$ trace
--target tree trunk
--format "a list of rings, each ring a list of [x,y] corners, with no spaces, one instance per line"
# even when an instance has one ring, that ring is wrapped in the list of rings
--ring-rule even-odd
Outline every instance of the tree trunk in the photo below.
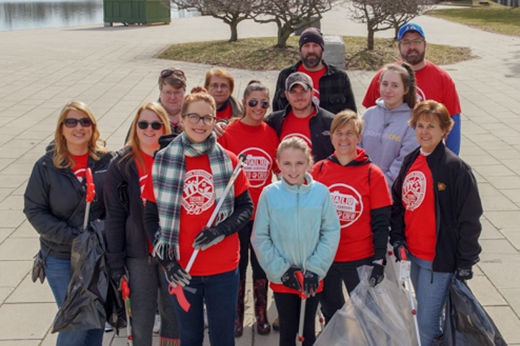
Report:
[[[397,25],[394,25],[395,34],[394,35],[394,40],[397,41],[398,37],[398,31],[399,33],[400,26],[396,24]]]
[[[231,36],[229,40],[229,42],[236,42],[238,38],[238,28],[237,30],[238,25],[238,21],[233,20],[233,21],[230,22],[229,25],[231,32]]]
[[[278,38],[277,43],[275,47],[280,48],[285,48],[287,45],[287,41],[290,36],[292,32],[292,30],[291,26],[287,25],[278,25]]]
[[[375,32],[372,28],[368,28],[367,44],[367,48],[370,52],[371,51],[374,49],[374,36]]]

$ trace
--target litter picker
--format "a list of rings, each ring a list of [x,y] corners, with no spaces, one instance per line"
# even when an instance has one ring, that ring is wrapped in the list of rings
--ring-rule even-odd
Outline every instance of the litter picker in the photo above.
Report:
[[[215,220],[222,205],[226,197],[234,183],[239,174],[246,165],[244,160],[246,159],[245,155],[239,155],[239,160],[226,186],[224,191],[215,208],[211,216],[206,225],[207,228],[210,228]],[[175,294],[182,309],[187,312],[190,307],[190,305],[186,298],[182,287],[174,283],[169,281],[169,286],[168,288],[170,295]],[[185,269],[186,273],[190,274],[189,273],[200,250],[195,248]],[[166,277],[167,281],[168,279],[167,275]]]
[[[90,205],[94,198],[96,193],[95,190],[95,186],[93,180],[92,172],[90,168],[87,168],[85,173],[86,183],[86,206],[83,225],[83,229],[86,230],[88,225],[89,216],[90,210]]]
[[[130,295],[130,291],[126,277],[124,276],[121,281],[121,286],[122,296],[124,303],[126,312],[127,324],[127,344],[128,346],[132,346],[133,344],[132,332],[131,321],[131,314]]]
[[[399,251],[401,260],[400,271],[400,280],[406,282],[408,294],[412,310],[411,311],[413,317],[416,333],[417,338],[418,346],[421,346],[421,342],[417,318],[417,313],[414,299],[411,292],[412,286],[410,277],[410,273],[411,263],[407,260],[406,251],[404,247],[400,247]]]
[[[299,325],[297,339],[297,345],[303,345],[304,339],[303,332],[304,334],[304,325],[305,315],[306,303],[307,297],[304,292],[304,277],[303,273],[299,271],[295,273],[296,277],[300,283],[301,291],[302,292],[298,292],[299,297],[300,295],[301,301],[299,321]]]

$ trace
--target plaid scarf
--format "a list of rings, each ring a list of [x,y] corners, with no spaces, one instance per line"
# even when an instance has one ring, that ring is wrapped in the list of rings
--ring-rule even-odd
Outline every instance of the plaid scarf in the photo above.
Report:
[[[162,258],[165,252],[172,258],[175,251],[175,257],[179,260],[178,242],[179,238],[180,219],[186,168],[185,156],[196,157],[208,154],[212,175],[216,201],[220,199],[233,172],[233,166],[230,158],[216,141],[216,137],[213,132],[204,143],[192,143],[184,133],[177,137],[165,148],[157,152],[152,170],[153,187],[159,214],[160,234],[153,252]],[[234,199],[233,186],[225,198],[214,224],[216,225],[233,213]]]

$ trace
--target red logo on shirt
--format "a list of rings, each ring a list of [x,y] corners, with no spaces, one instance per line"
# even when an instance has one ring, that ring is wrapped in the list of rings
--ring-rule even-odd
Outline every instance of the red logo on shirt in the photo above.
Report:
[[[418,103],[427,99],[425,94],[422,89],[418,86],[416,84],[416,89],[417,103]]]
[[[348,227],[358,220],[363,211],[363,204],[361,196],[353,187],[345,184],[334,184],[328,187],[338,215],[341,227],[342,228]]]
[[[213,205],[215,201],[215,196],[213,184],[213,178],[211,174],[204,170],[198,169],[187,171],[185,178],[182,205],[189,215],[198,215],[205,211]]]
[[[403,183],[402,190],[402,200],[404,205],[407,210],[412,211],[418,208],[422,203],[424,199],[426,192],[426,178],[424,174],[420,171],[414,171],[409,173],[408,173]]]
[[[239,155],[246,155],[246,165],[244,170],[252,188],[260,187],[264,185],[267,179],[271,177],[270,173],[272,165],[272,159],[270,155],[263,150],[259,148],[252,147],[246,149],[239,153]]]
[[[286,139],[293,137],[297,137],[303,139],[311,149],[312,147],[312,143],[310,139],[306,136],[300,133],[290,133],[284,136],[280,142],[281,142]]]

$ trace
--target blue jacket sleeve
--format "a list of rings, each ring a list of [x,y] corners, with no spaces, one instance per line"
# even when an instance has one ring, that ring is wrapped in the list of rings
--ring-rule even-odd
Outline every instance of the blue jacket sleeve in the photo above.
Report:
[[[448,136],[446,140],[446,145],[451,151],[457,155],[459,155],[460,150],[461,138],[461,122],[460,113],[458,113],[451,116],[452,120],[453,118],[454,123],[453,127]]]
[[[276,283],[281,283],[281,276],[289,269],[290,264],[278,250],[275,246],[271,237],[269,204],[267,192],[265,189],[260,196],[257,207],[251,242],[258,260],[265,272],[269,280]]]
[[[338,247],[340,236],[340,226],[338,216],[328,190],[325,186],[326,199],[325,198],[321,216],[321,225],[319,241],[314,251],[305,261],[305,269],[315,273],[322,279],[324,278],[328,270],[334,259]]]

